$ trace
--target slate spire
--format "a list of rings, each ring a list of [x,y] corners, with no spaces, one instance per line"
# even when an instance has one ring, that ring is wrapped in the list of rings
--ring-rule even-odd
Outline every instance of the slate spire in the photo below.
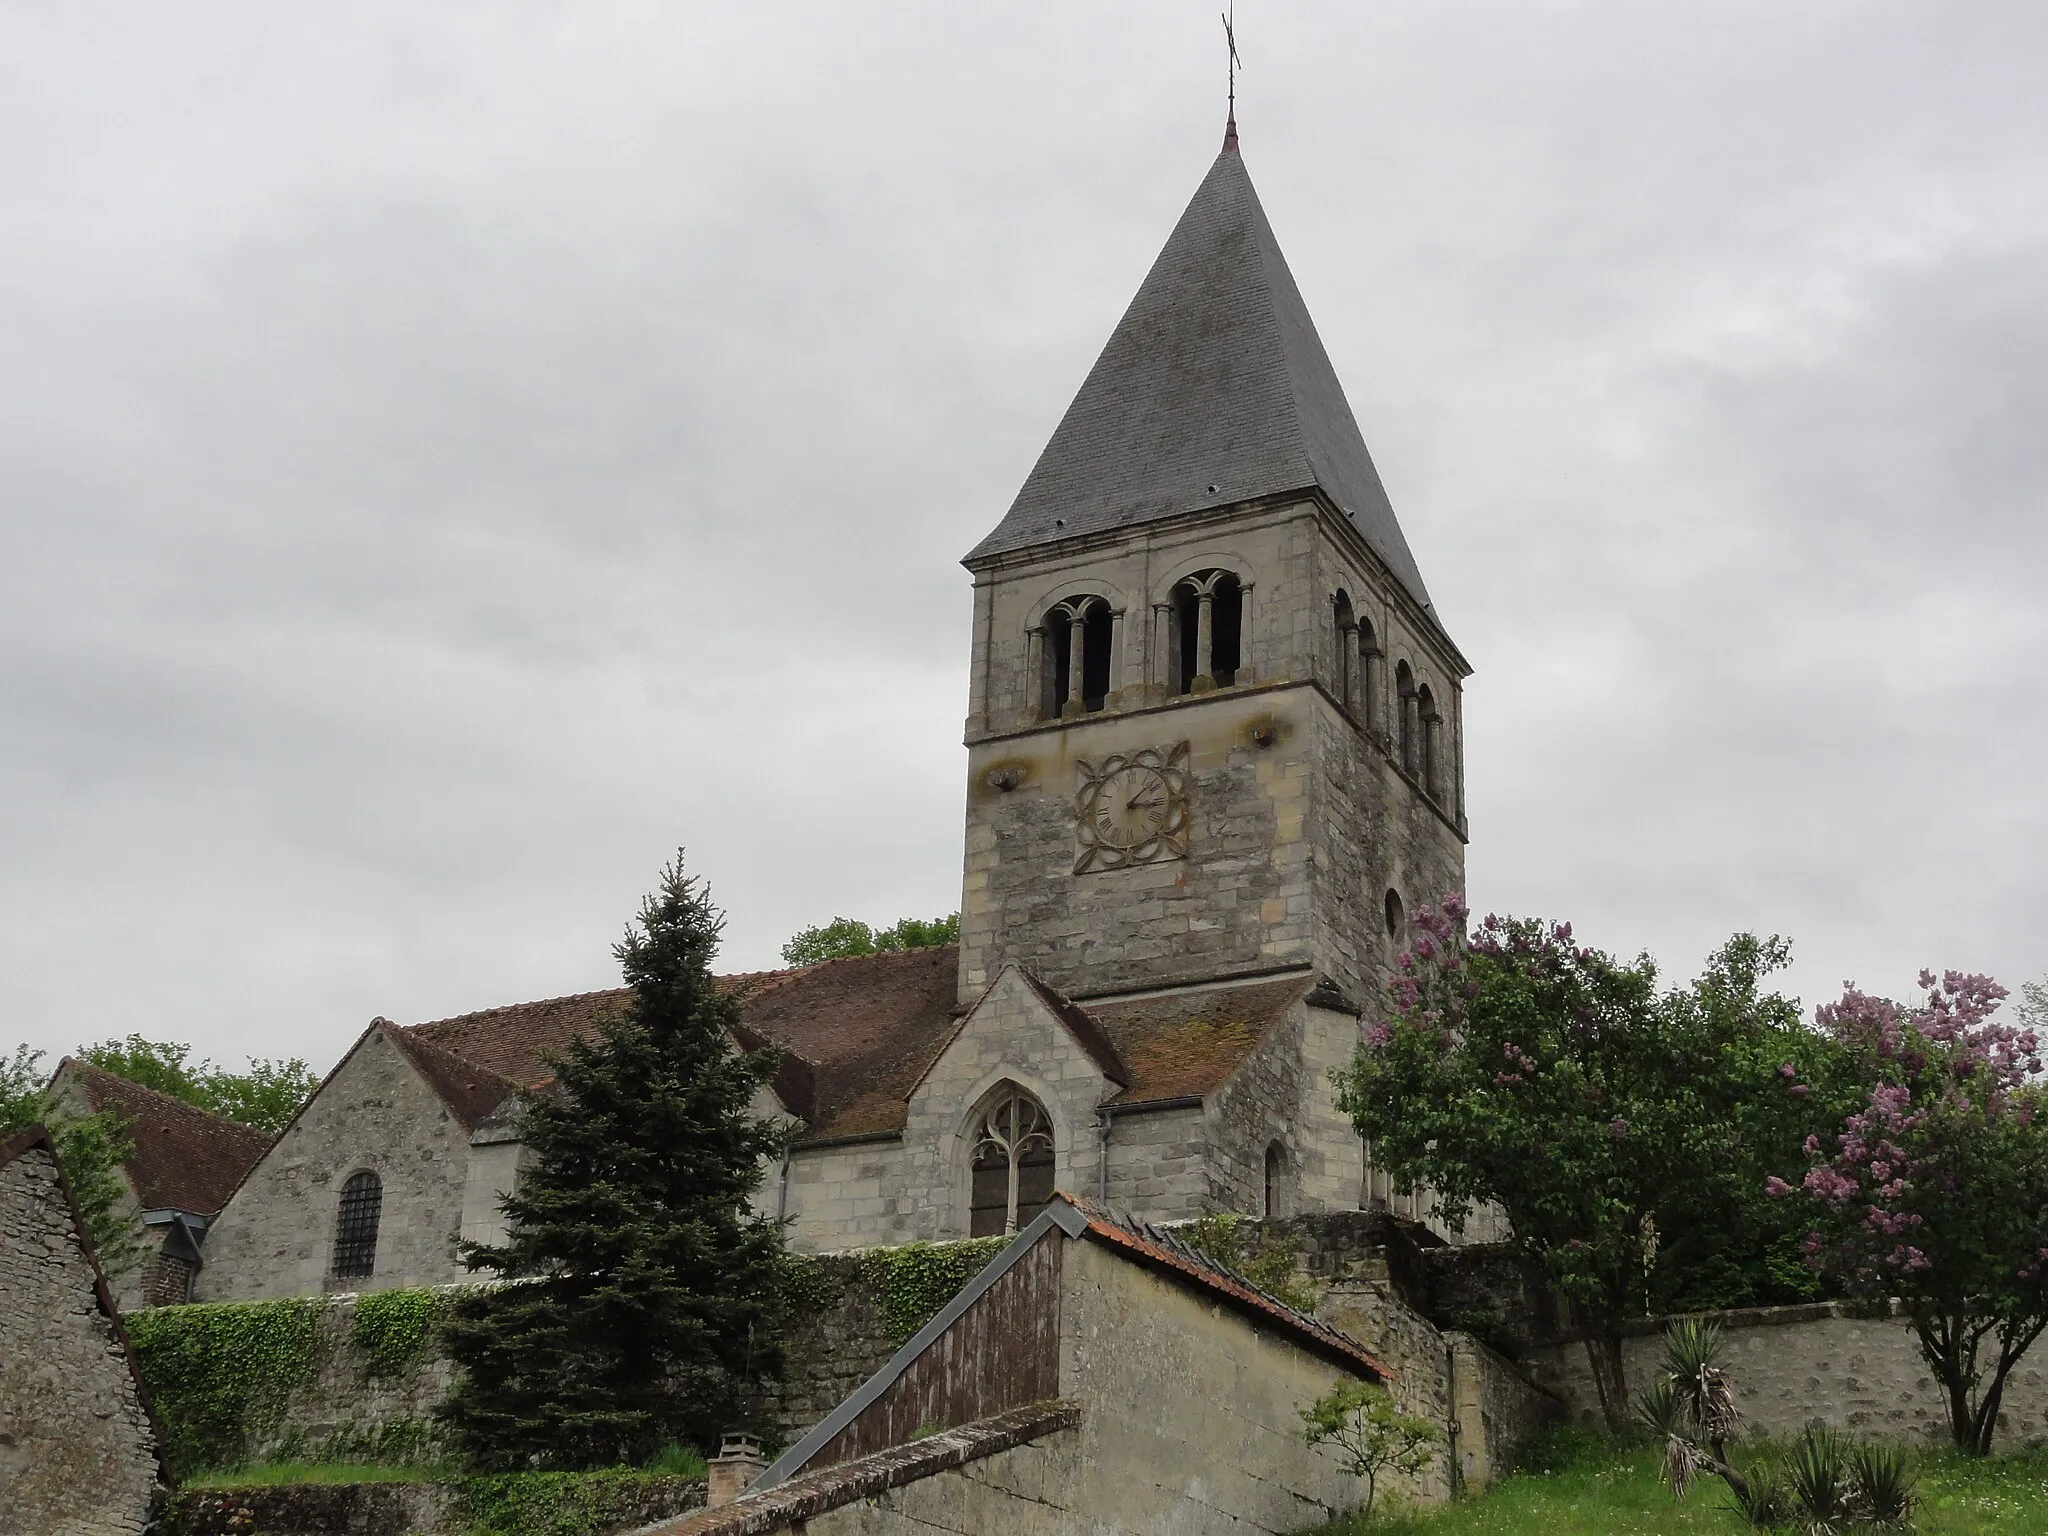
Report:
[[[967,565],[1037,544],[1118,529],[1269,495],[1319,488],[1347,516],[1417,604],[1429,607],[1428,594],[1348,403],[1245,169],[1232,122],[1217,157],[1001,523],[966,558]]]

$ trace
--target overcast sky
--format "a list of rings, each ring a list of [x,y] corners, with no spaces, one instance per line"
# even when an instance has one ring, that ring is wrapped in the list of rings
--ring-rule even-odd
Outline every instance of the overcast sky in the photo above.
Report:
[[[224,1058],[297,1053],[323,1069],[376,1013],[405,1022],[616,983],[609,946],[677,843],[729,911],[725,965],[764,968],[793,929],[843,912],[881,922],[958,905],[970,581],[956,560],[997,521],[1218,147],[1224,95],[1217,3],[1011,4],[46,5],[0,5],[0,1036],[51,1050],[136,1029]],[[2024,979],[2048,972],[2048,617],[2048,6],[2019,3],[1244,3],[1239,14],[1243,151],[1449,629],[1468,656],[1470,884],[1478,908],[1567,916],[1604,948],[1652,951],[1678,977],[1735,928],[1791,934],[1808,1005],[1849,979],[1901,994],[1924,963]]]

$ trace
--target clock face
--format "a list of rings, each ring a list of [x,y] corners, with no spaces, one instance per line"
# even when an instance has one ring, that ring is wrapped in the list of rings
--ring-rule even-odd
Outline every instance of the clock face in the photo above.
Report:
[[[1131,764],[1102,779],[1095,801],[1096,836],[1100,843],[1126,850],[1162,835],[1174,810],[1172,791],[1161,769]]]
[[[1187,856],[1188,815],[1188,742],[1165,748],[1149,748],[1127,754],[1115,754],[1097,763],[1079,762],[1081,784],[1076,799],[1078,854],[1074,868],[1077,873]]]

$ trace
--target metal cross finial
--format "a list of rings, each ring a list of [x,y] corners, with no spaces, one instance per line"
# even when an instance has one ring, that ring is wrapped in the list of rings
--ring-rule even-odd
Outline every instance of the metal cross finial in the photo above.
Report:
[[[1236,147],[1237,133],[1234,114],[1235,84],[1235,71],[1241,64],[1234,40],[1234,0],[1231,0],[1228,10],[1221,16],[1226,36],[1228,60],[1228,109],[1225,142],[1225,148]]]

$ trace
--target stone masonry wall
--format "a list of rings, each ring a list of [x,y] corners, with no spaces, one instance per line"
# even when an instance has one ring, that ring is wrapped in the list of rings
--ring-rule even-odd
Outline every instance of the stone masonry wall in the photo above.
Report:
[[[967,1000],[1010,957],[1075,994],[1192,979],[1292,958],[1313,962],[1364,1004],[1375,1005],[1389,954],[1384,928],[1384,893],[1396,888],[1408,910],[1463,885],[1461,664],[1381,569],[1306,504],[1137,530],[1115,544],[1053,554],[986,572],[977,584],[961,984]],[[1189,741],[1193,773],[1189,859],[1108,874],[1073,875],[1076,760]],[[1182,576],[1209,566],[1234,570],[1252,586],[1237,686],[1211,694],[1169,696],[1152,609]],[[1040,723],[1028,634],[1052,603],[1081,592],[1099,594],[1125,613],[1107,708],[1063,723]],[[1395,666],[1404,660],[1433,691],[1440,713],[1440,815],[1398,765]],[[1340,586],[1371,624],[1382,648],[1370,713],[1359,695],[1346,713],[1332,601]]]
[[[1948,1432],[1943,1395],[1920,1356],[1910,1325],[1902,1315],[1860,1316],[1841,1303],[1711,1313],[1724,1334],[1723,1360],[1748,1431],[1771,1437],[1793,1437],[1812,1419],[1862,1438],[1945,1443]],[[2011,1373],[2003,1401],[1996,1441],[1999,1451],[2048,1444],[2048,1357],[2039,1346]],[[1597,1422],[1600,1408],[1582,1343],[1562,1340],[1527,1350],[1523,1360],[1533,1379],[1558,1396],[1574,1419]],[[1645,1321],[1624,1343],[1624,1367],[1631,1389],[1652,1379],[1661,1357],[1663,1319]]]
[[[1336,1108],[1330,1070],[1348,1060],[1358,1035],[1355,1018],[1340,1012],[1298,1003],[1284,1022],[1270,1032],[1213,1102],[1208,1121],[1209,1208],[1268,1218],[1359,1207],[1364,1172],[1363,1145],[1349,1121]],[[1274,1210],[1266,1209],[1266,1153],[1276,1142],[1284,1152],[1284,1165],[1274,1191]]]
[[[0,1168],[0,1536],[125,1536],[145,1529],[157,1480],[157,1443],[117,1323],[100,1311],[95,1276],[60,1183],[55,1156],[36,1145]]]
[[[365,1290],[452,1283],[468,1278],[455,1260],[455,1243],[462,1221],[469,1155],[468,1133],[382,1030],[372,1030],[336,1070],[334,1077],[253,1170],[208,1232],[195,1300],[218,1301],[315,1294],[328,1288],[334,1226],[342,1184],[358,1169],[374,1169],[384,1184],[374,1275],[342,1283]]]

